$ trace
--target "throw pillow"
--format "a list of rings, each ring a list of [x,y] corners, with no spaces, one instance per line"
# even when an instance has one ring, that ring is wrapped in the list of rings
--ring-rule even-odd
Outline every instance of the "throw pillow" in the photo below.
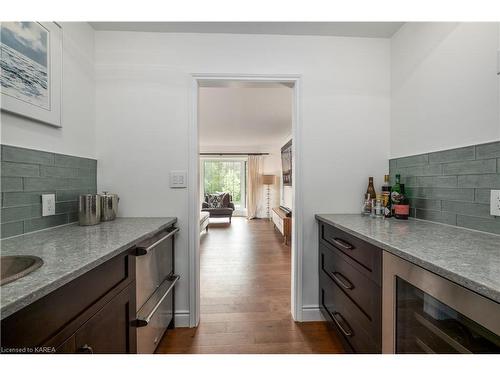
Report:
[[[223,195],[221,194],[208,194],[208,199],[207,201],[209,208],[218,208],[222,207],[222,203]]]

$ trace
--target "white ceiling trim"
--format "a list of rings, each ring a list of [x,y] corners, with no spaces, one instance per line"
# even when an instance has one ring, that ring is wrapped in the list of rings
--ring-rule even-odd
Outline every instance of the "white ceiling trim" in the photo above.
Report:
[[[321,36],[390,38],[395,32],[399,30],[404,23],[402,22],[90,22],[90,24],[96,31],[123,31],[146,32],[181,33],[213,33],[236,34],[255,34]]]

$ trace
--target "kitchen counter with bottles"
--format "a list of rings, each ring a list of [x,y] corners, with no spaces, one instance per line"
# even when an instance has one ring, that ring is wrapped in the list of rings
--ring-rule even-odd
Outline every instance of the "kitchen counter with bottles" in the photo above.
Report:
[[[500,303],[500,236],[453,226],[414,219],[404,220],[374,218],[357,214],[317,214],[315,219],[330,225],[425,269]]]

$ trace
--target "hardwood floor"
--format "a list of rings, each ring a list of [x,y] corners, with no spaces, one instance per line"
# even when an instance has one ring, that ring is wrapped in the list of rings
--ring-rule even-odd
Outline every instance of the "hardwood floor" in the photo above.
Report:
[[[201,234],[200,254],[201,258],[201,312],[200,325],[196,328],[177,328],[167,333],[158,346],[157,353],[339,353],[343,352],[340,342],[324,322],[297,323],[292,320],[290,309],[290,282],[291,262],[290,247],[283,244],[281,236],[274,229],[272,223],[266,220],[254,220],[248,221],[244,218],[234,217],[231,226],[224,224],[210,224],[208,233]]]

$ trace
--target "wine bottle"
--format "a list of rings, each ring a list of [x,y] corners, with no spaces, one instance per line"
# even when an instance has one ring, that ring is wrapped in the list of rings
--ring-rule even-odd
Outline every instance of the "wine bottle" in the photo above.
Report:
[[[384,175],[384,183],[382,187],[382,193],[383,209],[383,213],[384,217],[388,218],[392,216],[391,201],[391,192],[390,179],[389,175]]]
[[[373,177],[369,177],[369,181],[368,186],[366,193],[367,194],[369,194],[371,199],[376,199],[376,194],[375,189],[373,183]]]
[[[409,200],[405,192],[404,184],[400,184],[400,192],[399,201],[394,207],[394,217],[397,219],[403,220],[407,220],[409,216]]]
[[[400,180],[400,174],[396,174],[395,179],[395,184],[391,189],[391,199],[392,215],[394,215],[394,209],[395,205],[399,203],[401,191]]]

